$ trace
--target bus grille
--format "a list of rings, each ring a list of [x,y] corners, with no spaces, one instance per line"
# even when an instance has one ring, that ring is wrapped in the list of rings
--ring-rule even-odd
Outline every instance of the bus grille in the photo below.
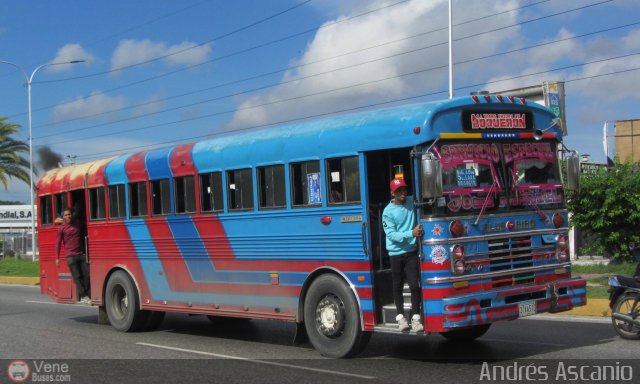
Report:
[[[519,269],[533,266],[533,260],[531,246],[531,237],[515,237],[511,238],[489,240],[488,247],[490,254],[489,271],[493,272]],[[534,281],[534,272],[529,272],[492,278],[492,287],[494,288],[524,284],[530,283]]]

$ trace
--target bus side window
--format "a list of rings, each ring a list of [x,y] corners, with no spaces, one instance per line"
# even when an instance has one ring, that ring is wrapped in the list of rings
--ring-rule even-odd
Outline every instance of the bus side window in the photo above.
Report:
[[[146,184],[147,183],[143,182],[136,183],[130,184],[130,200],[130,217],[146,217],[148,213],[147,204],[147,197]]]
[[[59,193],[54,195],[54,204],[55,214],[56,218],[62,218],[64,210],[68,208],[67,198],[67,194],[65,193]]]
[[[315,160],[316,161],[311,161],[296,163],[292,163],[290,166],[291,188],[291,201],[293,207],[303,207],[320,205],[322,202],[320,191],[321,191],[321,183],[319,161]],[[317,185],[314,187],[318,189],[317,195],[310,195],[309,180],[317,180]]]
[[[229,211],[249,210],[253,209],[253,182],[251,169],[240,169],[227,172],[228,207]]]
[[[193,176],[186,176],[184,177],[178,177],[174,179],[175,206],[176,214],[180,214],[195,213],[195,185]]]
[[[125,185],[113,185],[108,187],[109,203],[109,213],[110,219],[122,219],[126,217],[125,204]]]
[[[222,172],[213,172],[211,173],[200,175],[201,212],[219,212],[224,210],[223,197]]]
[[[358,157],[354,156],[341,158],[329,159],[326,162],[328,192],[330,205],[345,203],[360,203],[360,183]]]
[[[38,209],[40,212],[40,223],[43,225],[51,225],[53,222],[53,218],[52,197],[50,196],[40,196],[40,203]]]
[[[171,213],[170,188],[169,179],[164,179],[162,180],[156,180],[151,182],[151,192],[152,216],[163,215],[167,215]]]
[[[284,170],[284,165],[276,165],[274,166],[261,167],[257,169],[258,173],[259,195],[259,207],[269,209],[286,207],[286,190]]]
[[[106,217],[105,194],[105,190],[104,187],[95,188],[89,189],[90,218],[91,221],[95,221],[104,220]]]

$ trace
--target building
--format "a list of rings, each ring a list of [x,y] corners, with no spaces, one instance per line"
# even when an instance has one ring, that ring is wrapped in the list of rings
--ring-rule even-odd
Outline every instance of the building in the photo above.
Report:
[[[615,131],[614,136],[615,152],[621,162],[631,161],[634,162],[640,162],[640,119],[636,119],[634,120],[621,120],[615,122]]]
[[[0,205],[0,258],[9,257],[32,258],[33,250],[31,242],[31,223],[32,213],[30,205]]]

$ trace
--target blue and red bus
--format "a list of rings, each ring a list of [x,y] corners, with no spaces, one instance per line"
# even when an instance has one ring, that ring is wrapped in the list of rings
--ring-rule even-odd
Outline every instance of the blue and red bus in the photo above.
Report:
[[[76,303],[76,291],[67,265],[55,266],[56,219],[67,206],[79,206],[86,220],[87,261],[90,267],[92,304],[99,307],[99,319],[122,331],[151,330],[159,324],[167,311],[206,315],[213,320],[224,318],[263,318],[295,322],[300,335],[306,334],[313,346],[325,356],[344,357],[358,353],[373,332],[397,332],[389,263],[381,223],[381,212],[390,201],[389,180],[403,176],[412,190],[419,221],[426,233],[420,241],[422,310],[425,334],[437,332],[451,339],[472,340],[484,334],[492,323],[540,313],[565,311],[586,304],[585,280],[572,277],[569,256],[567,213],[561,172],[562,130],[550,110],[524,99],[497,95],[482,95],[381,109],[268,128],[227,133],[205,141],[123,155],[48,171],[38,183],[39,241],[42,291],[61,303]],[[575,156],[568,156],[570,179],[575,178]]]

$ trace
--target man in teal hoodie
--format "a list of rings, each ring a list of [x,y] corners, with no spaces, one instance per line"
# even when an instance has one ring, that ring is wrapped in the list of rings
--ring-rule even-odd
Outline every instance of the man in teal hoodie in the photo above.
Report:
[[[422,225],[415,225],[415,218],[413,198],[407,196],[408,191],[407,185],[403,179],[393,179],[390,183],[390,187],[392,199],[383,212],[383,225],[386,236],[386,246],[390,259],[392,275],[393,293],[394,301],[398,314],[396,318],[400,331],[406,332],[410,329],[421,333],[424,329],[421,323],[420,287],[419,280],[419,258],[417,252],[417,241],[423,234]],[[406,281],[409,286],[411,294],[411,327],[404,316],[404,301],[402,292],[404,284],[403,274],[406,275]]]

